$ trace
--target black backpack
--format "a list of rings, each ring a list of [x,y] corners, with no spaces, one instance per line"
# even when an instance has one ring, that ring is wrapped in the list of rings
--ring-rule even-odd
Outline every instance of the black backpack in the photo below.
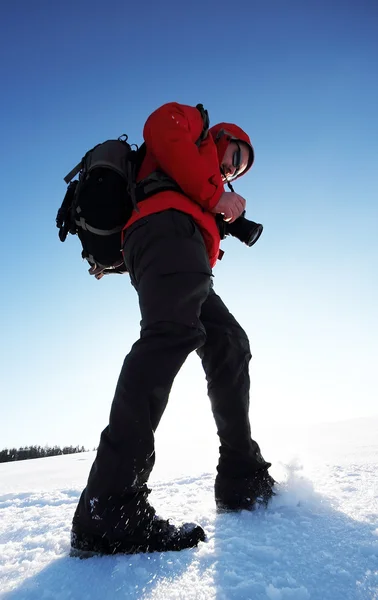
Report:
[[[64,179],[69,186],[56,218],[56,224],[59,229],[59,239],[64,242],[68,234],[78,235],[82,245],[82,258],[87,260],[90,265],[89,273],[99,279],[106,273],[126,273],[121,250],[121,232],[139,202],[161,191],[170,190],[180,191],[179,185],[162,172],[156,171],[137,184],[136,178],[146,152],[145,143],[140,148],[129,145],[127,135],[122,135],[120,138],[106,141],[97,145],[86,153],[80,162]],[[204,122],[203,132],[195,144],[199,145],[208,134],[209,124],[208,112],[201,105],[197,105]],[[79,179],[73,179],[79,173]]]

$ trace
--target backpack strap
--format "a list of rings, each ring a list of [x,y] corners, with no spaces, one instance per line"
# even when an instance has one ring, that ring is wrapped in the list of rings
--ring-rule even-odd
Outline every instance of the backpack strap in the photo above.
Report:
[[[156,170],[137,184],[136,191],[136,195],[137,203],[149,197],[164,191],[173,191],[182,192],[180,186],[170,177],[163,172],[158,170]]]
[[[58,211],[56,219],[56,225],[59,229],[59,237],[62,242],[64,242],[69,232],[75,233],[74,225],[71,216],[71,208],[77,187],[79,182],[76,180],[69,183],[64,199],[60,208]]]
[[[113,235],[113,234],[121,232],[124,226],[124,225],[110,229],[106,230],[93,227],[86,222],[85,219],[81,218],[79,220],[75,219],[75,221],[76,225],[82,229],[82,230],[87,231],[96,235],[102,236],[106,236]]]
[[[200,113],[203,121],[203,129],[200,136],[196,142],[196,144],[198,147],[207,136],[209,131],[210,123],[208,112],[204,107],[202,104],[198,104],[197,103],[196,108]]]
[[[64,177],[64,181],[68,184],[81,170],[83,166],[83,159]]]

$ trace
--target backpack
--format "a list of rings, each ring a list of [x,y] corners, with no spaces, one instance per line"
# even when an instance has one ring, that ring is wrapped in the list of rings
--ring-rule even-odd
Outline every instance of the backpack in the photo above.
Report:
[[[64,179],[68,186],[65,196],[56,218],[56,224],[59,229],[59,239],[64,243],[69,233],[79,236],[82,247],[82,258],[87,260],[90,266],[89,273],[99,279],[105,274],[127,272],[123,259],[121,244],[121,233],[135,208],[138,212],[138,203],[159,192],[169,190],[182,191],[177,183],[163,172],[156,171],[137,184],[137,175],[144,158],[146,150],[145,143],[139,148],[135,145],[131,146],[128,142],[128,137],[125,133],[117,139],[111,139],[97,145],[88,151],[81,160]],[[195,144],[199,145],[208,134],[209,120],[207,112],[200,103],[196,108],[200,111],[204,123],[202,132]],[[78,180],[73,178],[79,174]]]

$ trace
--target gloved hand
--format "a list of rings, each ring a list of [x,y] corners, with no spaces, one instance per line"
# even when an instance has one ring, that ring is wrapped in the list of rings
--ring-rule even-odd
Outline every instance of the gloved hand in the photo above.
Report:
[[[102,267],[92,266],[88,271],[90,275],[94,275],[97,280],[101,279],[103,277],[104,273],[104,268]]]
[[[126,267],[123,261],[119,261],[121,262],[115,264],[111,267],[107,268],[103,267],[99,267],[96,265],[94,265],[88,270],[89,274],[94,276],[99,281],[104,275],[111,274],[123,274],[128,272]]]
[[[213,213],[219,213],[223,214],[224,220],[230,223],[234,222],[242,214],[245,209],[246,205],[246,201],[243,197],[238,194],[234,192],[223,192],[221,197],[217,204],[212,210]]]

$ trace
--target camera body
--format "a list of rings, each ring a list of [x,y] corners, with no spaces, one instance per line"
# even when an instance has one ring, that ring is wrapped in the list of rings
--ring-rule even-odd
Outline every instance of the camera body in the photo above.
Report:
[[[235,237],[250,247],[256,243],[260,236],[263,230],[263,226],[262,225],[249,220],[245,216],[245,212],[244,210],[240,217],[236,219],[233,223],[226,222],[221,214],[216,215],[216,220],[221,239],[223,239],[229,235]]]

